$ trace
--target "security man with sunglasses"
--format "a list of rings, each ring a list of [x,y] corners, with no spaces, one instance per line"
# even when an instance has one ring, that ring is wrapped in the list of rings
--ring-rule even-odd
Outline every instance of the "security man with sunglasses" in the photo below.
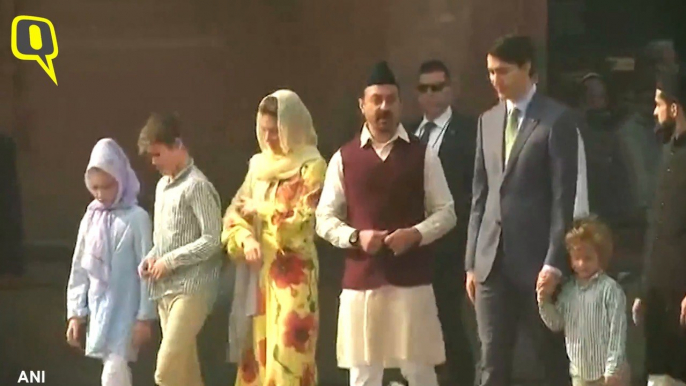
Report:
[[[475,369],[474,358],[463,322],[461,301],[465,298],[465,284],[464,259],[467,234],[467,225],[470,211],[477,125],[476,119],[458,114],[451,106],[453,99],[450,74],[446,64],[437,60],[430,60],[422,64],[419,71],[418,98],[424,117],[405,127],[438,153],[455,203],[455,210],[458,220],[457,226],[434,245],[435,257],[435,271],[433,284],[440,320],[442,326],[447,362],[441,384],[460,386],[470,386],[474,385]]]

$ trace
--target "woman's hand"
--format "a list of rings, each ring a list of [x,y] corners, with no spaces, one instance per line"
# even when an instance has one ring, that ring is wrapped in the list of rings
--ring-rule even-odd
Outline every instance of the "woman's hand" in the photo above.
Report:
[[[277,198],[282,202],[287,203],[292,205],[295,200],[299,198],[302,194],[304,187],[304,181],[299,176],[293,179],[283,182],[277,191]]]
[[[262,259],[260,243],[252,236],[249,236],[243,243],[243,248],[246,261],[249,264],[261,264]]]
[[[240,212],[243,217],[251,217],[257,214],[258,212],[258,203],[256,200],[248,199],[247,199],[243,201],[243,202],[240,209]]]

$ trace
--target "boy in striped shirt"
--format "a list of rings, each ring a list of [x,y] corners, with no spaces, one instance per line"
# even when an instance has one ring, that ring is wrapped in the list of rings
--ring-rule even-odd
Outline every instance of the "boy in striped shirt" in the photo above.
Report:
[[[570,372],[574,386],[610,386],[628,385],[628,369],[625,352],[626,338],[626,299],[622,289],[614,280],[604,273],[613,251],[612,235],[608,227],[593,216],[576,220],[565,239],[574,276],[564,284],[555,303],[544,291],[538,291],[538,299],[540,314],[544,323],[553,331],[564,331],[567,351],[570,361]]]

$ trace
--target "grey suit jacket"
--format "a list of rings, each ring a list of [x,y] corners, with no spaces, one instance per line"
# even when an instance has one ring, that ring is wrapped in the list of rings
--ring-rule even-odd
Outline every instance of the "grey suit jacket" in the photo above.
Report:
[[[468,230],[465,265],[466,271],[473,271],[478,282],[484,282],[492,271],[500,244],[504,253],[499,269],[516,283],[533,288],[537,276],[544,264],[558,268],[564,273],[570,272],[564,240],[565,233],[572,224],[576,192],[578,161],[578,143],[576,120],[570,110],[538,92],[532,98],[512,149],[508,165],[504,168],[504,130],[506,118],[506,103],[501,103],[483,114],[479,120],[475,158],[472,204]]]

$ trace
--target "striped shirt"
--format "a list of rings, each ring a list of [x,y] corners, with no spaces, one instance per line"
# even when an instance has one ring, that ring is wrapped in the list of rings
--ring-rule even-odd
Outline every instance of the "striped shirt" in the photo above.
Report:
[[[570,374],[589,382],[619,373],[626,360],[625,352],[627,323],[626,322],[626,299],[622,288],[610,277],[600,271],[587,283],[581,283],[574,279],[565,283],[555,305],[549,301],[540,303],[539,309],[542,320],[553,331],[564,331],[567,351],[570,361]]]
[[[154,209],[153,247],[147,257],[162,258],[171,273],[150,285],[150,296],[155,300],[167,295],[190,294],[203,290],[215,291],[222,263],[220,237],[221,225],[220,198],[213,185],[190,159],[188,166],[175,177],[163,176],[157,184]]]

